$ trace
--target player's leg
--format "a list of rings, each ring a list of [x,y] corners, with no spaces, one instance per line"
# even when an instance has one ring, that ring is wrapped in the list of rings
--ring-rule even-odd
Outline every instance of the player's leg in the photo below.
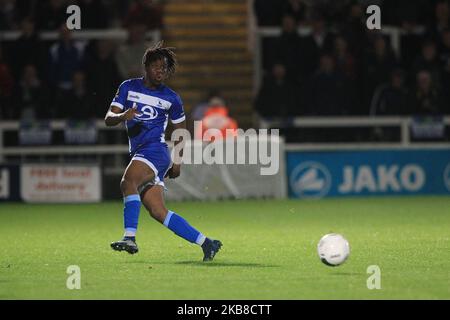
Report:
[[[151,168],[144,162],[136,160],[132,160],[126,170],[122,178],[120,185],[124,201],[124,218],[125,236],[129,236],[134,237],[136,233],[138,223],[141,200],[137,188],[145,182],[153,180],[155,175]]]
[[[141,193],[142,202],[144,206],[147,210],[152,218],[163,224],[168,214],[168,210],[165,206],[163,195],[163,191],[164,187],[160,185],[154,185],[153,183],[149,183],[144,189]]]
[[[124,201],[124,225],[125,233],[122,240],[112,243],[111,246],[114,250],[120,251],[124,250],[132,254],[138,252],[138,250],[135,239],[138,224],[141,201],[138,191],[138,186],[144,183],[144,182],[152,180],[155,176],[152,170],[145,163],[136,160],[132,160],[126,169],[121,181],[120,186]]]
[[[177,235],[190,242],[201,246],[204,254],[203,261],[209,261],[213,259],[216,254],[220,249],[222,245],[220,241],[211,239],[206,237],[192,226],[183,218],[176,213],[167,209],[165,205],[163,196],[164,188],[160,185],[150,185],[141,193],[142,201],[144,205],[152,217],[161,223]]]

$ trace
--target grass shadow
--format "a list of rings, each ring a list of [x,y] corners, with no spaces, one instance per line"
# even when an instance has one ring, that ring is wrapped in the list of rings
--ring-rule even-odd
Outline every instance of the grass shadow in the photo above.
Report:
[[[357,276],[366,275],[363,273],[355,272],[351,273],[353,272],[336,272],[338,273],[334,273],[331,275],[338,276]]]
[[[219,262],[213,261],[209,262],[195,261],[179,261],[181,262],[176,262],[173,264],[182,265],[190,265],[194,266],[211,267],[236,267],[257,268],[274,268],[279,267],[278,265],[262,264],[257,263],[253,263],[227,262]]]
[[[150,261],[140,260],[134,261],[127,261],[124,263],[137,264],[162,265],[185,265],[189,266],[210,267],[233,267],[256,268],[275,268],[279,267],[278,265],[262,264],[256,263],[226,262],[210,261],[212,262],[194,261],[189,261],[167,262]]]

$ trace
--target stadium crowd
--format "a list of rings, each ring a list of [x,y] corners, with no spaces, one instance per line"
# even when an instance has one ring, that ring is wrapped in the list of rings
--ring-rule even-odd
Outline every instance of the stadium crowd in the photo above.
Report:
[[[254,11],[260,27],[272,26],[281,27],[282,33],[277,37],[266,37],[263,41],[263,80],[255,102],[256,111],[264,117],[279,116],[290,117],[298,115],[430,115],[450,114],[450,0],[370,0],[253,0]],[[140,64],[142,53],[147,46],[146,31],[162,28],[162,4],[155,0],[125,0],[117,1],[95,0],[0,0],[0,32],[15,31],[20,33],[18,40],[0,40],[0,119],[101,118],[120,82],[125,79],[140,75]],[[72,34],[65,26],[67,5],[77,3],[83,12],[83,29],[127,28],[129,40],[120,44],[112,40],[79,41],[72,38]],[[393,50],[389,36],[376,30],[367,30],[365,8],[369,3],[381,6],[382,26],[395,26],[402,29],[399,53]],[[59,31],[59,38],[54,41],[42,41],[37,34],[42,31]],[[299,27],[310,29],[311,33],[299,34]]]
[[[0,119],[47,119],[70,118],[75,119],[102,118],[121,80],[140,75],[140,65],[142,54],[148,46],[146,35],[147,30],[161,29],[162,25],[162,7],[158,0],[125,0],[117,1],[95,0],[0,0],[0,32],[15,31],[20,33],[19,38],[13,41],[0,40]],[[82,13],[82,29],[127,28],[129,37],[124,43],[113,40],[99,40],[83,41],[73,39],[72,34],[66,27],[67,14],[65,9],[73,3],[79,5]],[[59,35],[55,41],[43,41],[38,34],[46,31],[57,31]]]
[[[433,115],[450,114],[450,6],[448,0],[398,0],[394,1],[382,0],[361,1],[349,0],[254,0],[254,10],[259,27],[281,27],[282,33],[277,37],[264,37],[263,42],[263,80],[255,102],[255,107],[259,114],[265,117],[284,117],[298,115]],[[370,4],[380,5],[382,26],[394,26],[401,29],[400,46],[399,52],[394,51],[389,36],[377,30],[369,30],[366,25],[366,7]],[[310,33],[299,33],[302,27]]]

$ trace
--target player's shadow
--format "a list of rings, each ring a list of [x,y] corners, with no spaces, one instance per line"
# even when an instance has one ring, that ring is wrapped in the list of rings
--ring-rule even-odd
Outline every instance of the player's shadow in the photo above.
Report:
[[[337,273],[332,273],[333,276],[358,276],[365,275],[365,273],[355,272],[335,272]]]
[[[186,265],[204,267],[233,267],[256,268],[276,268],[280,267],[279,265],[263,264],[256,263],[226,262],[210,261],[212,262],[194,261],[189,261],[167,262],[158,262],[154,261],[150,264],[169,265]],[[149,264],[149,262],[145,260],[135,260],[133,261],[128,261],[125,263],[138,264]]]
[[[277,265],[263,264],[255,263],[251,263],[229,262],[220,262],[214,261],[210,262],[194,261],[179,261],[172,264],[183,265],[187,265],[205,267],[235,267],[256,268],[275,268],[280,267]]]

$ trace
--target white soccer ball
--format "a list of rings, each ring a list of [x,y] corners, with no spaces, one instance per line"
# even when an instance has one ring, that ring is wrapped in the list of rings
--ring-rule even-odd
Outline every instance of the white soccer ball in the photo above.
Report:
[[[319,257],[323,263],[329,266],[338,266],[344,263],[348,257],[350,253],[350,247],[348,242],[341,234],[332,233],[323,236],[320,240],[317,247]]]

